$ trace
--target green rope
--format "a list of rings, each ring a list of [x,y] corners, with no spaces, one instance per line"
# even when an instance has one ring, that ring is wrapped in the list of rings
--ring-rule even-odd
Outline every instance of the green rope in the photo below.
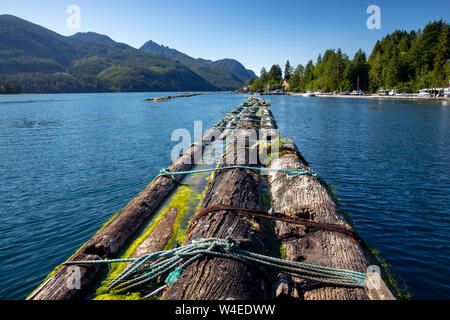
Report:
[[[271,114],[264,116],[266,117],[270,117],[270,120],[264,119],[256,119],[242,118],[243,115],[239,114],[235,115],[227,114],[227,115],[216,123],[216,124],[212,127],[221,129],[223,128],[219,127],[221,124],[236,121],[243,121],[264,122],[270,122],[275,121],[275,120]],[[238,107],[238,109],[242,111],[243,110],[255,109],[259,108],[260,109],[266,108],[269,106],[245,106],[249,104],[245,104]],[[236,127],[231,128],[236,130]]]
[[[177,175],[183,175],[195,173],[213,172],[218,171],[232,169],[244,169],[267,172],[281,172],[286,173],[287,178],[294,178],[303,175],[308,175],[317,178],[323,182],[324,180],[316,173],[308,170],[290,169],[280,169],[260,167],[254,167],[248,166],[237,165],[233,166],[221,167],[209,169],[205,169],[186,171],[170,172],[168,168],[162,169],[157,177],[162,176],[169,176],[176,180],[175,177]]]
[[[224,239],[211,238],[195,240],[190,244],[168,251],[162,251],[142,256],[138,258],[127,259],[81,261],[73,261],[65,263],[66,265],[81,264],[103,264],[131,262],[130,266],[108,284],[110,290],[122,291],[138,287],[156,280],[161,276],[169,273],[165,281],[168,286],[173,285],[180,277],[183,271],[192,263],[206,256],[211,256],[231,259],[253,267],[265,266],[277,270],[282,273],[305,279],[336,286],[365,287],[366,273],[313,265],[300,262],[280,259],[251,252],[240,249],[239,243],[230,238]]]
[[[273,119],[269,120],[256,119],[246,118],[240,118],[236,121],[245,121],[262,122],[270,122],[274,121]],[[231,120],[229,121],[224,121],[227,122],[231,122],[235,120]]]

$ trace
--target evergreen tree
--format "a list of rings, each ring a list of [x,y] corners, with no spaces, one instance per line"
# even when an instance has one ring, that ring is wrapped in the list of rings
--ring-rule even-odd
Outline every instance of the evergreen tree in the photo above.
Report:
[[[268,74],[265,68],[266,67],[263,67],[260,72],[260,78],[264,83],[267,82],[268,78]]]
[[[284,71],[284,79],[287,81],[289,81],[291,77],[293,70],[293,69],[290,64],[289,60],[287,60]]]
[[[269,71],[268,74],[268,80],[269,84],[278,85],[280,85],[283,77],[281,67],[278,65],[273,65]]]

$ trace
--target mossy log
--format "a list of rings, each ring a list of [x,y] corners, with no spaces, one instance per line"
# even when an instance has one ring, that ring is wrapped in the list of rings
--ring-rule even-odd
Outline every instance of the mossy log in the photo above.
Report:
[[[132,257],[140,257],[144,255],[164,250],[169,241],[173,235],[173,226],[179,213],[179,208],[172,207],[165,214],[157,224],[155,228],[151,233],[136,249],[132,255]]]
[[[362,244],[347,236],[336,232],[322,230],[311,232],[303,226],[294,225],[278,221],[276,225],[276,232],[283,245],[286,259],[324,266],[363,272],[367,272],[370,263]],[[307,175],[290,178],[280,172],[271,172],[268,177],[270,192],[274,211],[290,216],[309,219],[319,222],[346,225],[349,229],[348,222],[327,187],[320,182],[317,178]],[[357,288],[336,287],[304,280],[285,275],[281,275],[274,288],[275,296],[279,298],[290,298],[310,300],[355,300],[378,299],[395,299],[382,281],[380,290],[372,290]],[[313,170],[306,165],[295,145],[291,144],[284,144],[281,151],[282,156],[272,161],[269,167],[275,169],[288,169]]]
[[[270,297],[270,286],[262,273],[244,264],[232,260],[214,257],[206,257],[195,262],[183,272],[180,278],[163,296],[163,300],[249,300],[266,299]],[[265,249],[263,240],[261,220],[250,217],[243,217],[236,215],[231,211],[224,210],[219,212],[210,212],[190,227],[191,231],[187,236],[184,244],[190,244],[194,239],[207,238],[226,238],[230,237],[236,240],[247,240],[241,244],[241,248],[263,254]],[[241,208],[262,209],[259,175],[253,171],[242,169],[230,169],[215,172],[211,183],[203,199],[200,210],[215,205],[223,204]],[[227,149],[219,165],[220,167],[237,164],[242,165],[248,165],[248,156],[243,159],[236,157],[235,144]],[[257,127],[254,122],[246,121],[241,121],[232,138],[242,139],[249,134],[245,128]]]
[[[97,259],[114,258],[139,229],[153,214],[166,198],[178,185],[178,183],[185,177],[182,175],[176,175],[175,179],[165,176],[158,177],[141,193],[133,200],[113,219],[95,235],[73,256],[67,261],[80,260],[95,256]],[[69,289],[65,284],[70,275],[67,271],[67,267],[63,265],[59,267],[57,271],[51,275],[49,279],[39,286],[27,299],[30,300],[63,300],[81,298],[92,283],[95,278],[99,275],[100,267],[94,267],[85,268],[81,266],[81,288],[78,290]],[[175,160],[169,168],[170,172],[187,171],[193,167],[196,159],[200,159],[202,153],[207,145],[216,139],[222,133],[216,129],[209,129],[198,143],[190,147],[185,153]]]

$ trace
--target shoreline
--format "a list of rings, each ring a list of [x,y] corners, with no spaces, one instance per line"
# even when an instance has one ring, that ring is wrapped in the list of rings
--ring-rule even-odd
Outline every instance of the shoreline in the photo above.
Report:
[[[448,97],[430,97],[408,96],[390,96],[368,95],[364,95],[360,96],[352,95],[342,95],[338,94],[334,95],[327,95],[321,94],[323,95],[317,95],[314,97],[323,98],[340,98],[373,99],[384,99],[388,100],[390,99],[411,100],[419,100],[434,101],[438,101],[442,100],[445,101],[450,100],[450,98]],[[303,96],[300,94],[291,94],[291,93],[287,95],[296,96]]]

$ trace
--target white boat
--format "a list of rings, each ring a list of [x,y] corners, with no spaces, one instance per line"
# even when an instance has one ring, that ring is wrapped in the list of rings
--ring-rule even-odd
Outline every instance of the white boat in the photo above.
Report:
[[[446,87],[448,88],[444,88],[443,96],[449,98],[450,98],[450,87]]]
[[[421,97],[429,97],[431,96],[430,91],[429,89],[422,89],[421,91],[420,89],[418,96]]]
[[[315,95],[311,90],[307,90],[306,93],[303,94],[303,97],[315,97]]]

